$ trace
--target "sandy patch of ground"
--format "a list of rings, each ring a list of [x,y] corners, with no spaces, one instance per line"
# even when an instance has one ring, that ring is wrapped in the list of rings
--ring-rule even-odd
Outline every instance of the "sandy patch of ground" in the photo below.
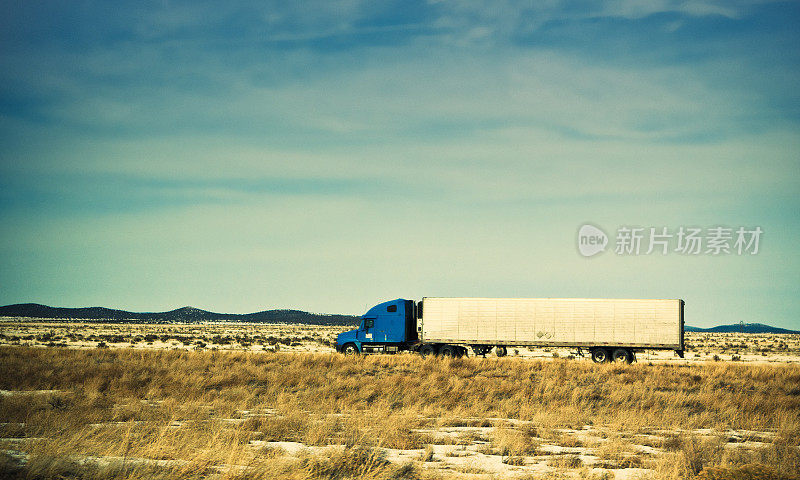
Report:
[[[580,429],[559,429],[536,439],[540,443],[536,455],[512,456],[491,453],[486,449],[496,432],[496,427],[443,427],[419,431],[431,435],[435,443],[423,449],[401,449],[381,448],[387,461],[400,465],[410,462],[418,462],[426,469],[433,470],[450,479],[467,475],[482,475],[494,478],[512,478],[564,474],[570,477],[587,477],[625,479],[643,478],[654,473],[652,467],[659,457],[670,450],[670,442],[682,435],[694,436],[699,438],[728,439],[724,446],[731,449],[748,449],[767,448],[767,443],[742,441],[741,439],[756,436],[774,438],[774,432],[737,431],[717,432],[711,429],[660,431],[656,433],[619,432],[588,425]],[[271,448],[279,457],[296,458],[305,455],[326,455],[333,449],[343,449],[345,445],[312,446],[298,442],[254,440],[249,443],[254,448]],[[465,432],[478,435],[486,440],[473,440],[468,443],[452,444],[445,442],[462,439]],[[609,445],[613,443],[622,453],[609,454]],[[509,425],[520,424],[515,419],[499,419]],[[556,433],[561,442],[549,436]]]

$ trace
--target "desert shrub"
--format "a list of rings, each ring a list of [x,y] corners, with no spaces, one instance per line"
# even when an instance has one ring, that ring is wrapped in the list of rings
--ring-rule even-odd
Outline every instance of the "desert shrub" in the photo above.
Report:
[[[525,460],[524,457],[518,456],[509,456],[502,459],[502,463],[503,463],[514,466],[521,466],[525,464]]]
[[[341,418],[335,417],[328,417],[320,421],[314,423],[308,427],[305,437],[305,443],[309,445],[325,445],[339,443],[340,438],[340,434],[343,430]]]
[[[404,480],[418,480],[423,478],[421,470],[418,466],[411,462],[406,462],[394,468],[394,470],[390,473],[389,478],[393,479]]]
[[[517,456],[536,455],[539,447],[538,442],[528,435],[515,429],[503,428],[496,428],[492,436],[492,446],[499,455],[504,456]]]
[[[746,465],[727,467],[709,467],[704,469],[697,477],[698,480],[793,480],[799,477],[783,473],[770,466],[761,464],[746,464]]]
[[[420,455],[420,461],[425,462],[430,462],[434,461],[434,451],[432,447],[433,446],[427,445]]]
[[[298,411],[299,412],[292,412],[285,416],[260,417],[259,421],[255,421],[247,427],[256,426],[255,430],[263,434],[263,439],[269,441],[292,441],[301,442],[305,440],[310,428],[310,421],[308,415]]]
[[[695,436],[683,436],[681,439],[681,445],[680,450],[683,468],[691,475],[698,475],[706,466],[717,464],[720,462],[724,448],[723,442],[718,438],[699,438]]]
[[[683,442],[682,438],[678,435],[669,435],[662,440],[661,447],[668,451],[676,451],[680,450]]]
[[[359,478],[373,476],[389,471],[391,464],[385,459],[385,455],[381,450],[369,447],[353,446],[334,453],[329,457],[307,457],[302,459],[303,467],[311,477],[335,479],[355,477]]]
[[[597,465],[605,468],[637,468],[643,466],[643,460],[636,445],[629,441],[628,437],[612,431],[608,436],[607,442],[598,443],[595,453],[602,461]],[[660,439],[649,440],[637,441],[636,444],[645,444],[652,443],[660,446],[664,445]]]
[[[103,335],[102,338],[106,341],[110,343],[122,343],[126,341],[124,336],[120,335]]]
[[[578,455],[571,454],[569,455],[561,455],[548,459],[547,464],[550,466],[560,468],[567,468],[574,469],[579,468],[583,466],[583,462]]]
[[[286,451],[282,448],[277,446],[270,445],[266,445],[257,450],[257,454],[264,457],[269,458],[274,458],[286,455]]]
[[[606,470],[606,471],[597,472],[593,472],[589,474],[588,479],[591,480],[614,480],[615,476],[614,472]]]
[[[584,442],[580,439],[573,436],[567,435],[560,435],[557,440],[558,445],[565,447],[571,448],[584,447]]]

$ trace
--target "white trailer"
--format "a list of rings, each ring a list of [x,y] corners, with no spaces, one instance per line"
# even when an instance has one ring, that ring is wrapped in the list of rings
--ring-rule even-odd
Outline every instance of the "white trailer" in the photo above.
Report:
[[[655,349],[674,350],[682,358],[684,347],[684,301],[679,299],[564,299],[542,298],[455,298],[425,297],[417,306],[417,329],[420,353],[460,356],[468,345],[478,354],[487,353],[492,347],[501,356],[505,355],[507,346],[559,346],[590,350],[594,361],[633,361],[635,351]]]

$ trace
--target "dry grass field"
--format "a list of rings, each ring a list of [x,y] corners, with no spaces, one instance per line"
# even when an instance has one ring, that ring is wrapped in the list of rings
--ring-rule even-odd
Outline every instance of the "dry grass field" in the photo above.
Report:
[[[15,478],[225,477],[346,478],[548,477],[559,478],[792,478],[797,469],[800,384],[800,335],[687,334],[687,356],[683,361],[670,353],[640,352],[638,366],[595,365],[565,349],[512,349],[507,359],[422,360],[412,355],[348,359],[332,354],[335,335],[348,327],[247,324],[132,324],[72,323],[8,319],[0,320],[0,345],[10,345],[2,350],[0,406],[0,450],[4,451],[0,469]]]
[[[501,358],[423,359],[415,355],[348,357],[330,353],[329,340],[342,328],[234,325],[36,325],[6,322],[2,329],[0,360],[0,473],[3,478],[342,478],[486,478],[795,479],[800,469],[800,365],[795,363],[797,338],[765,338],[742,346],[742,339],[698,335],[686,361],[651,362],[640,356],[637,365],[596,364],[555,352],[519,352],[535,358]],[[79,348],[58,348],[62,343]]]

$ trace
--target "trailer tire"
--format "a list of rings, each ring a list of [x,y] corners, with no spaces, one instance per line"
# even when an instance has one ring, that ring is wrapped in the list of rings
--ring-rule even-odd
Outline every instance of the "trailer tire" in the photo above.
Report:
[[[632,363],[633,359],[632,353],[626,349],[621,348],[614,350],[612,359],[616,363]]]
[[[358,349],[354,343],[346,343],[342,348],[342,353],[347,356],[352,355],[357,355],[360,353]]]
[[[495,354],[499,357],[503,357],[507,355],[507,348],[504,346],[496,346],[495,349]]]
[[[478,345],[472,345],[473,353],[477,356],[484,356],[490,351],[491,351],[492,346]]]
[[[453,358],[457,358],[457,347],[450,345],[444,344],[439,349],[439,355],[443,357]]]
[[[434,346],[434,345],[429,344],[425,344],[420,347],[419,352],[422,357],[426,357],[434,355],[436,355],[436,350]]]
[[[609,351],[603,348],[596,348],[591,350],[591,356],[592,360],[596,363],[602,363],[610,361],[610,356]]]

